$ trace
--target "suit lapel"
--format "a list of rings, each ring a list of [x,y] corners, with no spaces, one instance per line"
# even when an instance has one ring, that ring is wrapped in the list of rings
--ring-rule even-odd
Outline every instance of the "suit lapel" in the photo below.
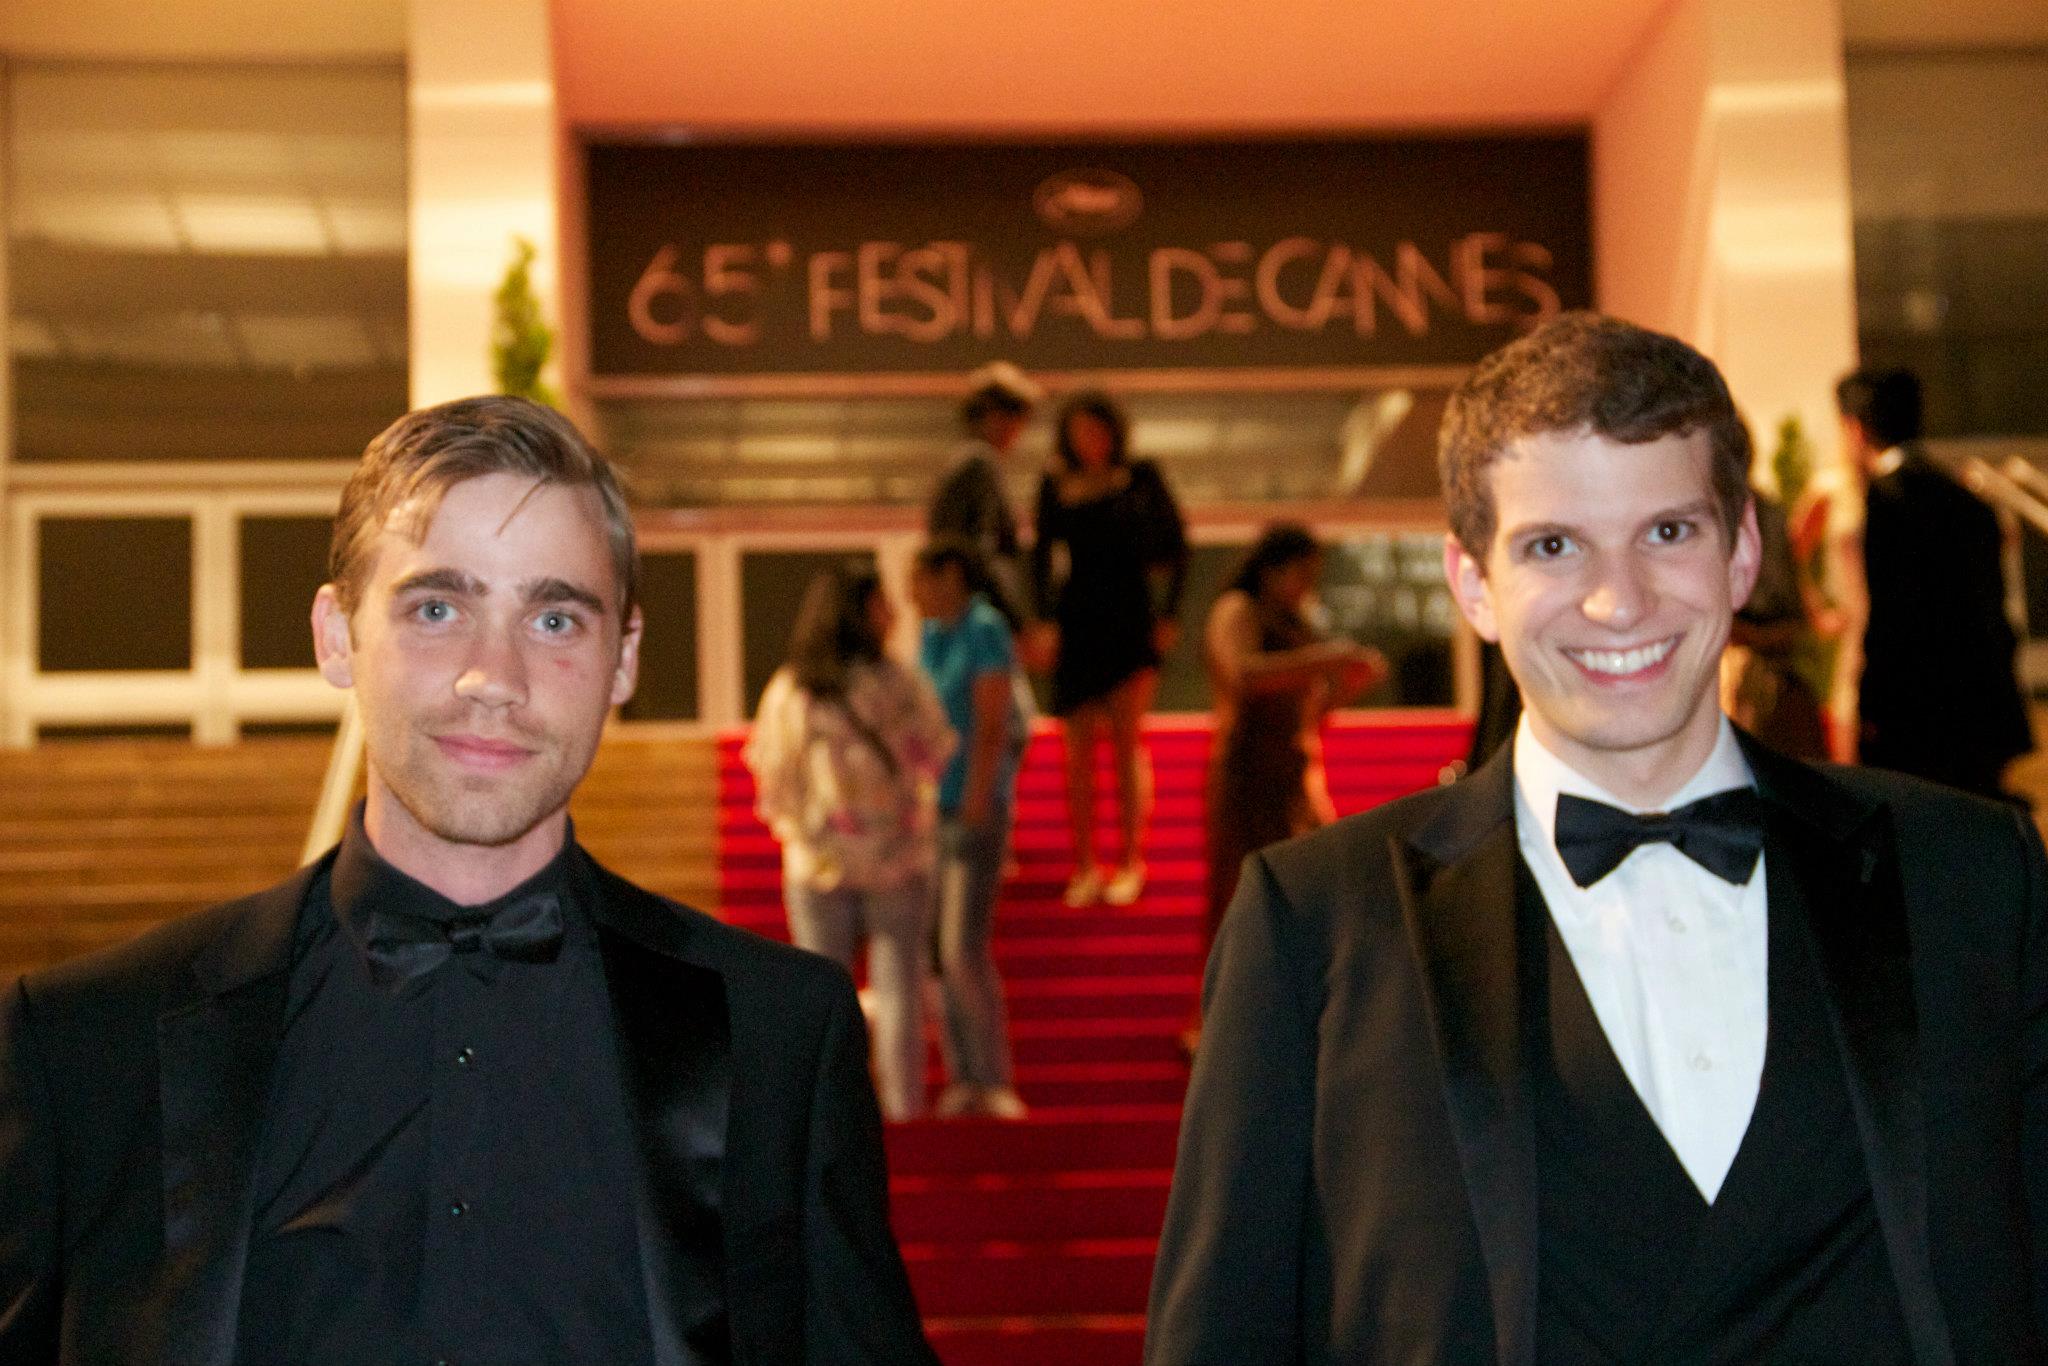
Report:
[[[194,958],[187,973],[169,989],[158,1023],[162,1155],[164,1358],[198,1366],[228,1366],[234,1354],[250,1232],[254,1161],[267,1109],[271,1072],[283,1024],[295,926],[308,884],[321,865],[313,865],[283,884],[228,908],[224,930]]]
[[[1852,1105],[1890,1262],[1919,1366],[1952,1366],[1955,1356],[1932,1273],[1927,1211],[1926,1138],[1917,1014],[1913,986],[1908,925],[1888,808],[1858,800],[1814,770],[1784,759],[1744,738],[1745,754],[1770,805],[1768,842],[1773,909],[1800,914],[1820,967],[1830,1023],[1842,1056]]]
[[[729,1323],[724,1236],[731,1217],[726,1207],[728,1129],[733,1081],[731,1031],[723,975],[683,956],[690,925],[660,900],[599,868],[585,856],[580,868],[600,930],[600,945],[619,1043],[621,1071],[641,1163],[637,1191],[641,1260],[657,1362],[662,1366],[693,1366],[730,1361],[733,1341],[749,1340],[747,1323]]]
[[[1536,1297],[1536,1208],[1533,1133],[1523,1062],[1522,1004],[1515,904],[1519,861],[1508,747],[1503,747],[1491,763],[1447,794],[1436,816],[1393,849],[1407,931],[1417,956],[1442,1073],[1444,1093],[1488,1276],[1500,1359],[1504,1366],[1522,1366],[1533,1359]]]

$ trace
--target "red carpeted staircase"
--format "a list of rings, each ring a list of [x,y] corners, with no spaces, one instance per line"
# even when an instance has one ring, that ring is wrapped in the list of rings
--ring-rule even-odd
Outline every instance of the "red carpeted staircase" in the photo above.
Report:
[[[928,1121],[890,1127],[889,1142],[895,1227],[934,1345],[948,1366],[1044,1363],[1054,1366],[1127,1366],[1138,1361],[1155,1244],[1166,1201],[1187,1071],[1176,1044],[1196,1001],[1201,967],[1202,789],[1209,735],[1206,720],[1173,718],[1147,728],[1157,794],[1147,849],[1149,886],[1137,906],[1068,910],[1058,899],[1070,867],[1056,736],[1035,735],[1019,785],[1015,875],[1005,886],[995,942],[1008,997],[1019,1090],[1032,1108],[1026,1121]],[[1434,783],[1442,766],[1465,751],[1469,724],[1451,713],[1412,714],[1332,726],[1326,750],[1334,798],[1347,814]],[[784,939],[777,846],[752,813],[752,781],[738,758],[740,736],[728,736],[720,750],[721,909],[727,919]],[[1113,848],[1106,819],[1099,847]]]

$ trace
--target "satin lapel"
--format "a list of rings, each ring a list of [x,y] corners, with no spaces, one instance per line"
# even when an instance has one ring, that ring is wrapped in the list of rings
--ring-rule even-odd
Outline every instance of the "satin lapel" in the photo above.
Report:
[[[728,1323],[724,1244],[726,1164],[733,1071],[730,1024],[723,976],[715,970],[681,957],[688,925],[659,900],[587,863],[612,1009],[617,1023],[621,1068],[641,1161],[638,1195],[642,1268],[659,1366],[707,1366],[732,1360],[732,1343],[747,1327]]]
[[[1443,1077],[1443,1088],[1489,1279],[1501,1366],[1524,1366],[1533,1359],[1536,1297],[1536,1211],[1533,1124],[1526,1093],[1515,902],[1519,860],[1506,748],[1493,762],[1451,792],[1436,818],[1392,849],[1408,933],[1417,955]]]
[[[1766,853],[1772,911],[1800,908],[1822,974],[1830,1022],[1841,1053],[1877,1212],[1919,1366],[1952,1366],[1955,1355],[1932,1272],[1927,1211],[1926,1133],[1919,1043],[1908,926],[1889,809],[1858,803],[1818,772],[1746,745],[1761,790],[1772,803]]]
[[[234,1355],[251,1225],[253,1168],[267,1107],[272,1068],[283,1026],[296,917],[317,864],[287,882],[229,909],[224,930],[194,961],[185,979],[172,988],[158,1022],[164,1225],[164,1359],[191,1366],[228,1366]]]

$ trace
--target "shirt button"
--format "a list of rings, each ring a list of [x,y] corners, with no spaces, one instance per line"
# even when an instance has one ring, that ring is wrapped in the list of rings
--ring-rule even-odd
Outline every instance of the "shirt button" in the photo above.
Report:
[[[1710,1057],[1703,1053],[1697,1053],[1690,1060],[1691,1067],[1696,1071],[1704,1071],[1711,1070],[1713,1063]]]
[[[448,1212],[451,1218],[459,1218],[467,1213],[469,1207],[466,1202],[459,1200],[449,1203]]]
[[[1674,934],[1683,934],[1687,932],[1687,926],[1683,919],[1675,915],[1667,916],[1667,925]]]
[[[454,1061],[460,1067],[467,1068],[471,1066],[475,1059],[475,1049],[468,1047],[462,1047],[454,1054]]]

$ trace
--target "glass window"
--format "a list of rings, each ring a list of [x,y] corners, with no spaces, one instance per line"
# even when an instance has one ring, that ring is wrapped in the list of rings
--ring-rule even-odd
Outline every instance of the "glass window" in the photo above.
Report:
[[[693,720],[699,716],[697,593],[697,556],[688,550],[643,550],[638,594],[644,622],[638,683],[634,695],[620,711],[627,720]]]
[[[786,661],[788,646],[804,596],[813,578],[835,566],[855,565],[874,571],[877,557],[871,550],[851,549],[843,550],[778,550],[748,551],[741,555],[741,606],[743,622],[743,700],[747,717],[752,718],[770,677]]]
[[[598,404],[602,444],[626,472],[635,502],[644,506],[875,504],[918,505],[928,497],[960,442],[950,398],[607,399]],[[1131,453],[1159,461],[1183,502],[1436,497],[1435,436],[1448,395],[1441,389],[1390,389],[1373,391],[1265,393],[1230,392],[1117,394],[1132,418]],[[1009,463],[1013,498],[1026,516],[1053,443],[1054,400],[1027,429]]]
[[[1851,52],[1846,67],[1860,349],[1864,364],[1906,366],[1918,372],[1925,386],[1928,435],[1935,437],[2048,435],[2048,287],[2048,54],[2037,50]]]

